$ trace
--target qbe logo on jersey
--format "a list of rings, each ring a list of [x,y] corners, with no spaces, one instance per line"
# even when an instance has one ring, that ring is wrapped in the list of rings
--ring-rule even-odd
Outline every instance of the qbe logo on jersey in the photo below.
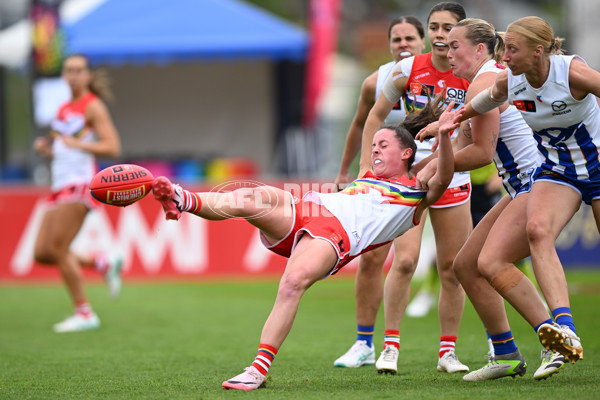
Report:
[[[446,92],[446,97],[449,101],[453,101],[457,104],[462,104],[465,102],[466,96],[466,90],[462,89],[450,88],[448,88]]]

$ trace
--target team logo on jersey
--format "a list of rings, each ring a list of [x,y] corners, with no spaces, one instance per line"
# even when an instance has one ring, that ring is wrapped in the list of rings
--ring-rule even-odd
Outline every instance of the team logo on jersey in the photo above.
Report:
[[[445,81],[443,80],[439,80],[437,83],[437,84],[440,88],[444,88],[445,86]]]
[[[412,82],[409,89],[411,94],[415,95],[426,96],[431,96],[434,92],[434,87],[431,85],[425,85],[418,82]]]
[[[536,96],[536,98],[541,104],[542,102],[542,96]]]
[[[514,99],[513,104],[519,111],[528,112],[536,112],[536,106],[534,101],[528,100],[515,100]]]

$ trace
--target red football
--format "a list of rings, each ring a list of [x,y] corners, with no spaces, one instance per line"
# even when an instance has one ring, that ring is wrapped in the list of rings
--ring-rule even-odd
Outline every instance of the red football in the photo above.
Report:
[[[143,198],[151,189],[154,178],[152,174],[146,169],[140,166],[131,164],[121,164],[112,166],[106,168],[96,174],[89,185],[91,195],[97,200],[108,205],[119,206],[127,206]]]

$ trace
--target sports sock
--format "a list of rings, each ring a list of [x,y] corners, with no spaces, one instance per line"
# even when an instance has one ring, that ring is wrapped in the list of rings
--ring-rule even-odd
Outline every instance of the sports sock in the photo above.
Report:
[[[93,263],[94,267],[99,273],[104,274],[106,273],[109,267],[109,262],[106,256],[102,254],[95,254],[91,257],[93,258]]]
[[[576,332],[570,308],[568,307],[559,307],[552,311],[552,315],[554,320],[557,324],[561,325],[565,325],[569,327],[575,334]]]
[[[537,333],[539,329],[542,324],[548,324],[553,325],[554,322],[552,318],[548,318],[548,319],[544,321],[535,327],[534,326],[534,331],[535,331],[537,335]]]
[[[260,344],[259,347],[256,358],[252,364],[262,375],[266,376],[273,360],[278,351],[276,348],[267,344]]]
[[[182,210],[197,215],[201,208],[202,202],[198,194],[184,189],[183,192],[183,204],[180,205]]]
[[[88,300],[81,300],[83,301],[76,302],[74,306],[75,306],[75,313],[81,315],[85,317],[89,317],[92,311],[92,309],[90,305],[87,301]]]
[[[441,357],[448,352],[454,352],[457,338],[457,336],[440,336],[440,343],[439,358],[443,358]]]
[[[395,346],[398,350],[400,347],[400,337],[399,330],[385,330],[384,335],[385,333],[384,340],[384,350],[386,345]]]
[[[370,347],[374,346],[373,345],[373,336],[375,327],[374,325],[366,326],[361,325],[357,325],[357,341],[362,340],[362,341],[366,341],[366,344]]]
[[[495,335],[490,335],[493,344],[494,350],[495,355],[500,355],[509,354],[514,352],[518,350],[517,346],[516,346],[512,332],[509,330],[507,332]]]

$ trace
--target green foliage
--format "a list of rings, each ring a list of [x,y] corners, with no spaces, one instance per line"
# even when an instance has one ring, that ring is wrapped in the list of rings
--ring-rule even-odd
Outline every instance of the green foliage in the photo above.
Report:
[[[50,328],[71,310],[64,288],[58,285],[0,287],[0,399],[58,398],[63,399],[203,399],[251,397],[273,399],[494,399],[597,398],[600,378],[600,325],[597,312],[600,301],[600,275],[596,273],[569,273],[572,308],[585,351],[583,360],[545,381],[537,382],[531,377],[539,364],[540,346],[531,328],[508,306],[509,318],[518,344],[529,365],[528,373],[521,378],[475,383],[462,382],[461,376],[435,372],[440,331],[436,311],[421,319],[405,318],[402,328],[399,375],[378,375],[373,367],[343,369],[333,368],[333,360],[346,351],[355,339],[353,280],[343,277],[334,277],[318,283],[305,295],[292,331],[275,360],[265,387],[250,394],[223,390],[221,382],[241,372],[254,359],[262,326],[271,308],[276,292],[276,281],[127,284],[121,298],[116,301],[109,300],[104,286],[93,284],[89,287],[89,297],[102,322],[102,327],[97,331],[66,334],[54,334]],[[462,362],[475,369],[484,365],[487,346],[484,330],[471,305],[467,303],[456,350]],[[384,328],[382,312],[378,320],[375,343],[379,352]]]

